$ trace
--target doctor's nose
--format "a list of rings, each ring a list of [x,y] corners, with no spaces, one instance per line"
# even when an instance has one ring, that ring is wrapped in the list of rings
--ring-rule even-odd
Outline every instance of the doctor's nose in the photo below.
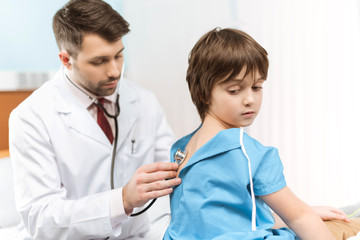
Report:
[[[110,78],[118,78],[120,76],[121,70],[121,65],[115,61],[110,61],[108,65],[106,70],[107,72],[107,76]]]

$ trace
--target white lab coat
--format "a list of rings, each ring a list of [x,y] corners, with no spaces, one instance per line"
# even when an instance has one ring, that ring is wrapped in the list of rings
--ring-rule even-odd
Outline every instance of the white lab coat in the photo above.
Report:
[[[73,94],[65,82],[63,71],[61,69],[52,80],[47,82],[16,108],[11,114],[9,122],[9,138],[11,158],[13,162],[16,203],[21,216],[24,230],[21,236],[28,235],[28,239],[105,239],[108,235],[112,239],[126,239],[131,236],[141,235],[148,230],[149,226],[147,215],[143,214],[138,217],[130,217],[124,216],[122,223],[117,229],[113,230],[110,221],[110,175],[112,146],[106,136],[88,111]],[[153,94],[124,79],[120,91],[120,101],[121,113],[118,118],[119,128],[119,134],[114,178],[116,188],[124,186],[129,180],[139,166],[157,161],[169,161],[169,150],[173,141],[173,135],[167,123],[161,108]]]

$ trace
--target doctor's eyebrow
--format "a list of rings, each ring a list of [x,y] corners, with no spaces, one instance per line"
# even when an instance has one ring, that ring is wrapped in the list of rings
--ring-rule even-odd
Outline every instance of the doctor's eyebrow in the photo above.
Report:
[[[90,59],[90,61],[92,61],[100,59],[108,58],[110,56],[97,56]],[[115,55],[116,56],[123,52],[125,48],[124,47],[118,51]]]

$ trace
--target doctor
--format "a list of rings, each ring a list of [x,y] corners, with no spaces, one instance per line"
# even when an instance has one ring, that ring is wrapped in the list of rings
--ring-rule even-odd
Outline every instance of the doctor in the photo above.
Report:
[[[154,198],[166,195],[172,192],[172,187],[180,184],[180,179],[176,177],[177,163],[169,163],[169,149],[173,141],[173,134],[154,95],[150,92],[125,79],[121,79],[123,64],[123,47],[122,37],[129,32],[128,23],[106,3],[100,0],[71,0],[54,15],[53,28],[56,40],[60,50],[59,56],[63,66],[56,75],[37,90],[13,111],[9,120],[10,136],[10,152],[14,168],[16,204],[22,220],[19,239],[143,239],[149,228],[149,221],[146,213],[133,217],[128,216]],[[98,99],[111,116],[117,113],[116,100],[119,93],[120,114],[117,118],[119,128],[114,167],[114,190],[111,189],[111,160],[116,134],[114,120],[106,115],[91,99]]]

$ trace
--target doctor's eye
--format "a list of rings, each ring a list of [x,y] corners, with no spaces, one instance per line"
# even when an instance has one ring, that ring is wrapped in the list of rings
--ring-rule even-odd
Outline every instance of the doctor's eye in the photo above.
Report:
[[[104,63],[105,61],[106,60],[103,60],[99,61],[91,62],[92,65],[97,66],[98,66]]]
[[[120,59],[124,56],[121,54],[117,55],[116,54],[115,59]]]
[[[98,66],[107,62],[109,60],[106,58],[98,58],[100,59],[95,59],[89,63],[92,64],[94,66]]]

